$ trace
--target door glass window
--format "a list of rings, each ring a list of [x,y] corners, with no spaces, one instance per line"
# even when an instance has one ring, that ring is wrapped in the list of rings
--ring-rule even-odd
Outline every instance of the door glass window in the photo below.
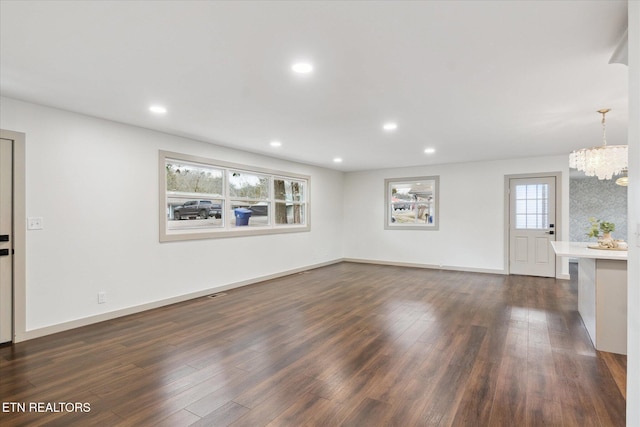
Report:
[[[549,206],[548,202],[549,196],[549,184],[524,184],[522,185],[516,185],[515,217],[516,229],[547,229],[549,222]]]

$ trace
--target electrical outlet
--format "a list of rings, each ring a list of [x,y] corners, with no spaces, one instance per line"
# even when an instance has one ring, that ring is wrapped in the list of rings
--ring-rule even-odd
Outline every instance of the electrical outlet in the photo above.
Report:
[[[30,230],[39,230],[43,229],[43,218],[41,217],[28,217],[27,225],[27,229]]]
[[[98,303],[101,304],[106,303],[106,293],[105,291],[101,291],[99,292],[98,293]]]

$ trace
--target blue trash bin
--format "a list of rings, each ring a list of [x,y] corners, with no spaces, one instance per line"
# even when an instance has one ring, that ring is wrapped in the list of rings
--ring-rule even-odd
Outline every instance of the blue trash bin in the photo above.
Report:
[[[249,220],[251,216],[252,212],[250,209],[242,208],[235,208],[234,211],[236,219],[236,226],[248,226]]]

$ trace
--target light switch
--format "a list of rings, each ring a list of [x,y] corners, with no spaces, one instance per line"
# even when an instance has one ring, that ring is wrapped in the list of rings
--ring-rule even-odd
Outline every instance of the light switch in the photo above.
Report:
[[[30,230],[39,230],[43,229],[43,218],[41,217],[28,217],[27,225],[27,229]]]

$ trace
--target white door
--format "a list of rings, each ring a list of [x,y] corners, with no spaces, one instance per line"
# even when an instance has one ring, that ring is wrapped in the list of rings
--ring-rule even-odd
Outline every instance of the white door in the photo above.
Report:
[[[524,275],[548,277],[555,277],[555,253],[549,241],[555,241],[556,220],[555,211],[556,177],[532,177],[530,178],[510,178],[509,183],[510,198],[509,245],[510,262],[509,269],[510,273]]]
[[[0,139],[0,343],[12,341],[12,332],[13,328],[12,324],[13,316],[12,312],[13,292],[13,235],[12,231],[13,227],[13,198],[12,194],[13,186],[13,157],[12,153],[13,141],[5,139]]]

